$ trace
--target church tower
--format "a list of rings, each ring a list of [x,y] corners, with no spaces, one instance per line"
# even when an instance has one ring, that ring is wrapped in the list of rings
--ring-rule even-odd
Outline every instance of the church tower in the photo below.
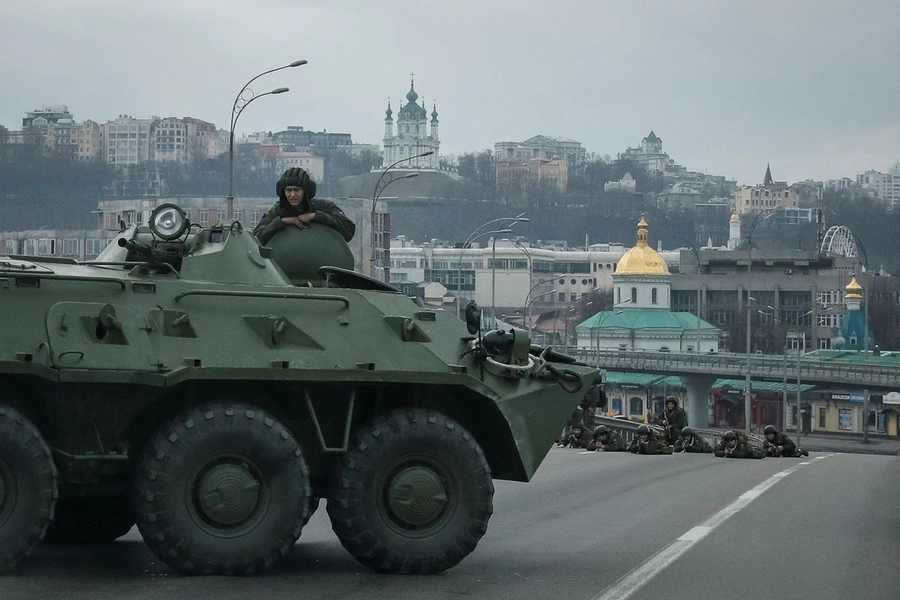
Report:
[[[388,100],[388,104],[386,112],[385,123],[385,127],[384,142],[386,143],[393,138],[393,124],[392,111],[390,103],[390,100]]]
[[[407,103],[398,110],[396,134],[393,129],[392,113],[389,104],[385,121],[384,164],[387,166],[404,159],[431,151],[431,155],[410,160],[403,163],[402,168],[429,169],[437,169],[439,165],[439,145],[437,112],[435,102],[431,116],[431,131],[428,130],[428,115],[424,103],[419,104],[419,94],[415,91],[414,79],[411,79],[410,88],[406,95]]]

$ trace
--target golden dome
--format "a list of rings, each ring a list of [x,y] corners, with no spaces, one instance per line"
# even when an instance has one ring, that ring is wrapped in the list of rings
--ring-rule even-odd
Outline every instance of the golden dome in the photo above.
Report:
[[[862,286],[858,283],[854,275],[850,283],[845,287],[846,295],[845,297],[848,299],[862,299],[861,293],[863,290]]]
[[[737,213],[733,213],[730,219],[730,223],[739,223],[741,222],[740,218]]]
[[[636,246],[627,251],[618,262],[615,274],[620,275],[668,275],[669,271],[665,262],[659,254],[647,244],[647,231],[648,225],[642,216],[638,225],[637,242]]]

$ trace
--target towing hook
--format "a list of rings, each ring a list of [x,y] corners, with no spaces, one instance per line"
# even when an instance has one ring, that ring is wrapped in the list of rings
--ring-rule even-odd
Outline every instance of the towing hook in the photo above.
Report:
[[[583,377],[578,373],[569,369],[560,369],[548,363],[545,368],[557,377],[557,382],[567,393],[577,393],[583,386]]]

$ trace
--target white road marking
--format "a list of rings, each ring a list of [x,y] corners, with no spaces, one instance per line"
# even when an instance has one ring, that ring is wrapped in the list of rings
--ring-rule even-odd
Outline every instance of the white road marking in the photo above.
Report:
[[[694,527],[678,538],[671,544],[654,555],[591,600],[626,600],[676,560],[696,543],[705,537],[728,518],[744,508],[779,481],[806,465],[811,464],[811,461],[796,464],[772,476],[743,494],[730,504],[699,525]],[[832,454],[817,457],[813,460],[822,460]]]

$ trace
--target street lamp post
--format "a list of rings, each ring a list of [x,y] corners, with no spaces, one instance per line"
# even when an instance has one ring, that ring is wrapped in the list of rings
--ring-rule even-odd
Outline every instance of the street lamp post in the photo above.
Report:
[[[526,303],[525,307],[526,315],[530,309],[531,305],[536,299],[549,295],[555,294],[558,290],[555,288],[549,291],[532,297],[531,300]],[[533,326],[528,329],[529,332],[535,328]]]
[[[752,235],[757,225],[771,216],[775,212],[771,212],[761,219],[763,212],[757,212],[748,230],[747,241],[748,252],[747,273],[746,340],[746,355],[745,400],[744,412],[745,422],[745,430],[748,435],[751,430],[751,388],[752,384],[751,377],[751,308],[750,303],[755,300],[751,297],[751,287],[752,283],[751,276],[752,254]]]
[[[252,102],[260,97],[288,92],[290,88],[282,87],[257,95],[248,86],[254,81],[264,75],[284,69],[302,66],[308,63],[306,59],[295,61],[289,64],[262,72],[251,79],[241,88],[234,101],[230,120],[229,141],[229,191],[226,200],[226,217],[229,221],[233,219],[234,209],[233,182],[234,147],[234,131],[239,117],[243,110]]]
[[[472,232],[464,243],[461,249],[457,265],[457,314],[459,317],[461,309],[461,280],[462,262],[464,253],[471,243],[483,236],[488,235],[493,235],[506,233],[510,233],[512,229],[500,229],[478,232],[481,227]]]
[[[396,181],[417,177],[419,173],[409,173],[404,175],[396,177],[392,176],[385,181],[376,191],[373,197],[372,212],[370,219],[370,223],[372,243],[372,255],[370,259],[371,266],[370,271],[370,275],[383,281],[387,282],[388,277],[385,276],[385,269],[386,265],[383,264],[383,246],[384,240],[379,241],[376,235],[376,216],[375,207],[380,196],[388,186]],[[377,268],[380,264],[382,268],[381,277],[377,277]],[[382,224],[381,232],[384,233]]]
[[[492,271],[491,312],[492,318],[495,318],[495,295],[496,287],[495,283],[496,277],[496,236],[492,241],[492,246],[491,267]],[[517,223],[522,222],[530,222],[530,219],[524,217],[525,213],[521,213],[514,218],[506,220],[512,221],[510,223],[501,225],[503,227],[510,228]]]
[[[576,312],[576,307],[571,308],[573,309],[568,309],[568,306],[574,302],[577,302],[577,299],[566,304],[567,311],[565,312],[564,321],[564,353],[568,353],[568,340],[569,342],[568,329],[569,315],[574,312]],[[593,301],[590,301],[584,304],[580,308],[585,309],[590,306],[593,305]],[[577,330],[576,332],[576,351],[577,349]]]
[[[392,176],[385,181],[385,176],[397,165],[408,161],[427,156],[433,155],[434,151],[429,151],[400,159],[396,161],[384,169],[376,183],[373,193],[372,205],[370,219],[372,253],[370,275],[375,278],[378,266],[376,263],[376,237],[375,233],[376,211],[377,202],[386,187],[395,181],[402,179],[408,179],[419,174],[410,174],[400,177],[394,177]]]

